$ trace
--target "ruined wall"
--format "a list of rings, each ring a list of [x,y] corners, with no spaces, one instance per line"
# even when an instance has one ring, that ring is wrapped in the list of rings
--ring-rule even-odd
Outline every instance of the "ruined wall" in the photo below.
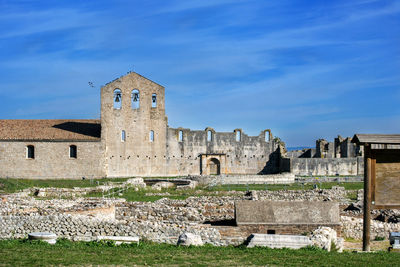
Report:
[[[64,178],[81,179],[82,177],[93,178],[104,177],[104,171],[102,161],[102,147],[100,142],[65,142],[25,141],[5,141],[0,143],[0,177],[43,179]],[[26,154],[27,145],[33,145],[35,154],[34,159],[27,159]],[[76,145],[77,149],[77,158],[69,158],[69,149],[70,145]]]
[[[362,157],[358,157],[356,158],[332,158],[328,159],[324,158],[297,158],[285,159],[290,162],[288,164],[290,167],[290,172],[296,175],[314,176],[317,175],[363,175],[364,162]]]
[[[211,128],[207,128],[203,131],[193,131],[189,129],[179,128],[168,128],[167,135],[167,156],[166,158],[168,175],[187,175],[212,174],[212,167],[209,166],[216,162],[220,162],[220,174],[246,174],[277,173],[279,170],[279,155],[275,152],[278,148],[278,142],[273,140],[272,135],[269,130],[262,131],[259,136],[249,136],[240,129],[230,132],[216,132]],[[211,132],[211,139],[209,136],[208,130]]]
[[[105,152],[105,168],[107,177],[113,177],[134,176],[139,175],[150,176],[165,175],[166,141],[166,137],[167,119],[165,115],[165,110],[164,87],[135,73],[130,73],[108,84],[101,89],[101,118],[102,130],[101,137]],[[117,89],[121,90],[121,108],[114,108],[114,91]],[[132,90],[139,90],[139,108],[132,108]],[[157,97],[157,106],[152,108],[152,96],[155,93]],[[154,132],[154,140],[150,141],[150,131]],[[125,131],[125,141],[122,140],[122,131]]]

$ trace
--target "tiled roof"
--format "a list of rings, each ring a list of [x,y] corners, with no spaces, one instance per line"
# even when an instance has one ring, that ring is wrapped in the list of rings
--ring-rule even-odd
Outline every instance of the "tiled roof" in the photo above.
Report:
[[[61,141],[65,140],[84,141],[100,141],[101,129],[101,125],[99,120],[0,120],[0,140],[38,140]]]

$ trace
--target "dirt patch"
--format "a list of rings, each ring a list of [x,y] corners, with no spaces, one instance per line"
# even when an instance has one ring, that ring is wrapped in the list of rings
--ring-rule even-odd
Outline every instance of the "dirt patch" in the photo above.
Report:
[[[372,251],[387,251],[390,244],[389,240],[384,240],[382,241],[371,241],[370,246]],[[362,251],[362,241],[360,240],[356,240],[354,241],[345,241],[344,244],[344,249],[347,250],[358,251]]]

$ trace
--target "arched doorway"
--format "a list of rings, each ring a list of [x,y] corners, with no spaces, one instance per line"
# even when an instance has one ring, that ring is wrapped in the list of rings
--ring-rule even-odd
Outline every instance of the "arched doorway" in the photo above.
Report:
[[[207,167],[208,169],[208,173],[211,175],[220,175],[220,162],[219,160],[215,158],[211,158],[208,162]]]

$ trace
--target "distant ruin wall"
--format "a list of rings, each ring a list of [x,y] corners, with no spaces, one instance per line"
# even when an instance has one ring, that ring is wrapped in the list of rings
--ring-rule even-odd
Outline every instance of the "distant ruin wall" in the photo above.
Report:
[[[289,184],[295,182],[295,175],[290,173],[281,173],[283,174],[259,175],[232,175],[210,176],[203,175],[201,176],[193,176],[189,178],[196,181],[197,181],[201,184],[212,185],[236,184]]]
[[[323,175],[333,175],[331,176],[340,175],[363,175],[364,164],[362,156],[356,158],[298,158],[284,159],[282,166],[287,169],[290,168],[290,172],[296,175],[312,176]]]
[[[249,136],[238,129],[232,132],[216,132],[211,128],[207,128],[202,131],[193,131],[189,129],[179,128],[168,128],[167,133],[167,143],[166,166],[168,175],[210,175],[210,164],[213,160],[219,163],[220,174],[254,174],[279,173],[279,154],[276,152],[278,148],[278,143],[272,137],[269,130],[265,130],[257,136]],[[208,134],[209,130],[211,132],[209,137]]]

